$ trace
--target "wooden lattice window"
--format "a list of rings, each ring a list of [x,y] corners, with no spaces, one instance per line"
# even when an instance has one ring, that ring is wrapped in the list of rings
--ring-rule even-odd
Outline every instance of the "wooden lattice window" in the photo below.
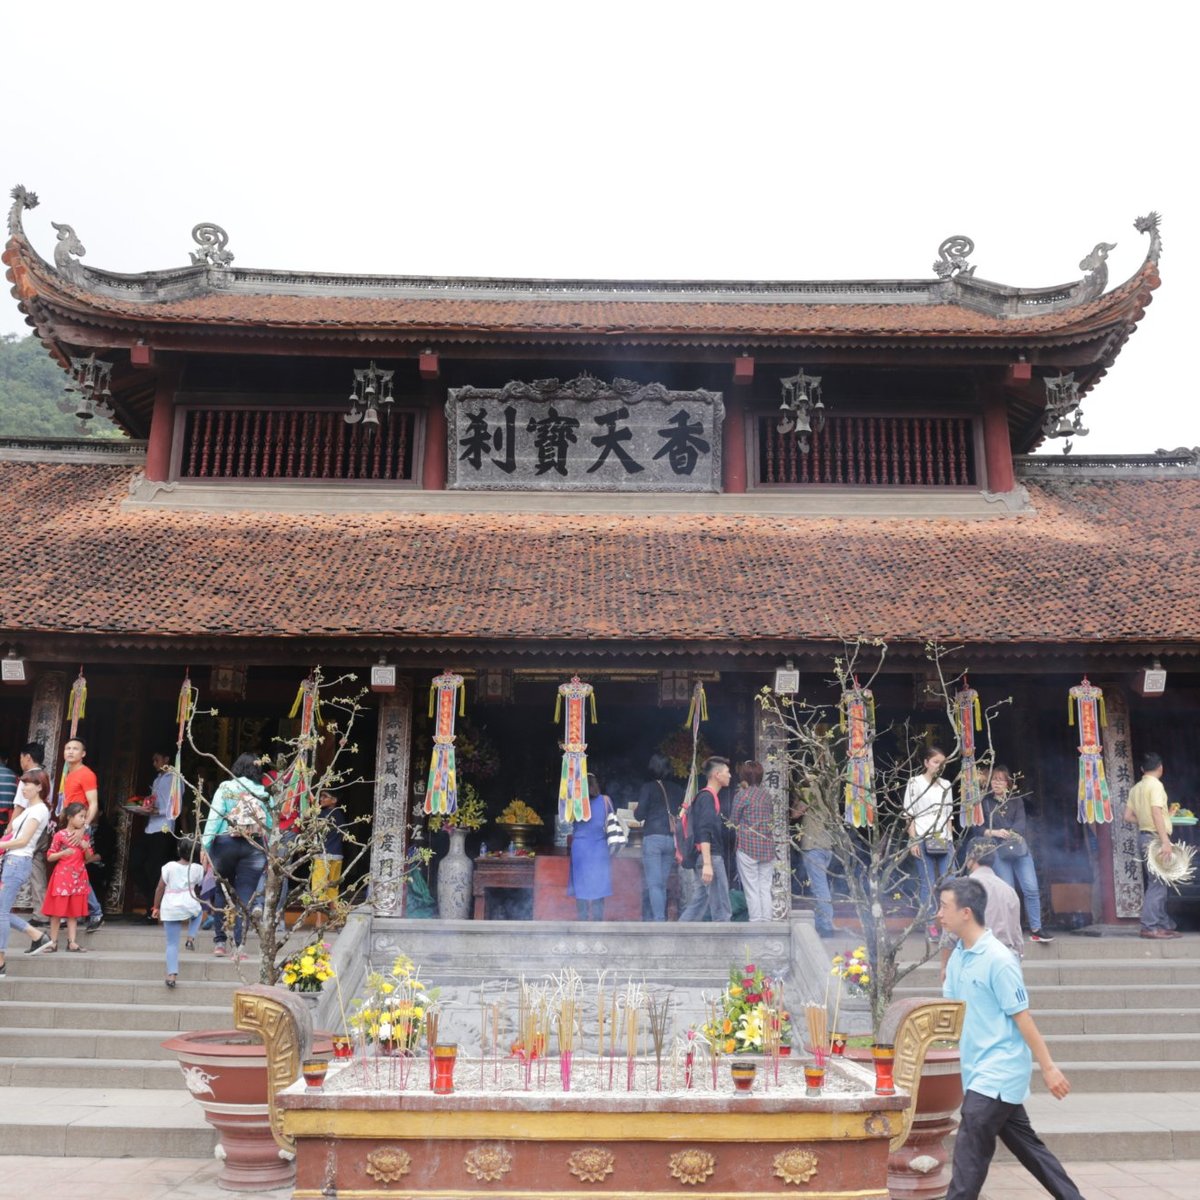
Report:
[[[822,432],[811,435],[808,454],[802,453],[795,435],[778,433],[776,414],[758,416],[756,431],[757,483],[761,485],[934,486],[979,486],[974,420],[965,416],[830,416]]]
[[[391,411],[382,419],[373,439],[366,436],[362,425],[347,425],[343,418],[344,410],[290,409],[260,407],[189,408],[183,415],[183,430],[178,473],[182,479],[346,481],[412,481],[414,469],[416,414],[412,410]]]

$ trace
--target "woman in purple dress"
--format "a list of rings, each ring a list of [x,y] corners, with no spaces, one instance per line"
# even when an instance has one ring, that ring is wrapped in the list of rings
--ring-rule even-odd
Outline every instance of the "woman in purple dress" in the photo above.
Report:
[[[571,863],[567,894],[576,898],[578,920],[603,920],[605,898],[612,894],[610,857],[607,843],[606,822],[612,807],[610,798],[602,794],[596,775],[588,773],[588,784],[591,806],[590,818],[574,823],[570,849]]]

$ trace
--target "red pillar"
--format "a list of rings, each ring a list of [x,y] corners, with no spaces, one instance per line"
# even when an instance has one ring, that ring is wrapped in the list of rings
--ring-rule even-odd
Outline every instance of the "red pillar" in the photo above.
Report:
[[[984,411],[984,440],[988,490],[996,493],[1013,491],[1015,484],[1011,443],[1005,404],[1001,399],[995,398],[987,401]]]
[[[447,477],[447,425],[444,408],[444,390],[435,381],[426,381],[421,388],[426,402],[424,452],[422,485],[425,490],[445,490]]]
[[[175,413],[174,401],[177,379],[173,371],[160,374],[157,380],[146,455],[145,476],[149,482],[166,482],[169,477]]]
[[[747,487],[745,425],[745,408],[740,396],[727,396],[723,433],[723,452],[722,471],[723,491],[728,494],[745,494]]]

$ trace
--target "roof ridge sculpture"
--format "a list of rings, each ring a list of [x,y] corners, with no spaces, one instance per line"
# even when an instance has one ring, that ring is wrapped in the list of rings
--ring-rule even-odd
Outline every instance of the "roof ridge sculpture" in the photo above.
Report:
[[[657,302],[936,305],[954,305],[1001,319],[1045,314],[1079,307],[1103,295],[1108,281],[1107,255],[1116,245],[1100,241],[1080,263],[1084,278],[1066,284],[1036,288],[1013,287],[976,277],[976,268],[967,261],[976,244],[960,233],[942,241],[932,279],[852,280],[639,280],[375,275],[234,268],[225,229],[207,222],[196,225],[191,234],[201,250],[190,253],[191,265],[136,274],[121,274],[80,264],[83,249],[71,226],[52,223],[58,234],[53,267],[34,250],[22,226],[23,213],[37,206],[38,196],[19,185],[13,189],[8,224],[10,237],[51,272],[75,284],[81,291],[139,306],[222,294],[281,295],[326,298],[381,296],[419,300],[425,298],[567,302],[606,301]],[[1156,267],[1161,249],[1158,214],[1152,212],[1134,222],[1138,232],[1150,235],[1149,253],[1134,279],[1151,263]]]

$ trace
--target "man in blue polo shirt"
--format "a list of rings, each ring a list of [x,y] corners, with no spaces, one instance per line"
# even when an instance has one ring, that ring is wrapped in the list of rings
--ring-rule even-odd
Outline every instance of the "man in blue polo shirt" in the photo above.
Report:
[[[983,886],[972,878],[956,878],[941,887],[938,918],[942,928],[960,939],[947,965],[943,996],[966,1003],[960,1050],[964,1096],[953,1159],[953,1172],[947,1200],[976,1200],[984,1185],[998,1138],[1050,1194],[1060,1200],[1084,1200],[1061,1164],[1036,1134],[1025,1111],[1033,1057],[1037,1059],[1048,1088],[1058,1100],[1069,1094],[1070,1084],[1054,1062],[1031,1016],[1019,961],[982,925],[987,899]]]

